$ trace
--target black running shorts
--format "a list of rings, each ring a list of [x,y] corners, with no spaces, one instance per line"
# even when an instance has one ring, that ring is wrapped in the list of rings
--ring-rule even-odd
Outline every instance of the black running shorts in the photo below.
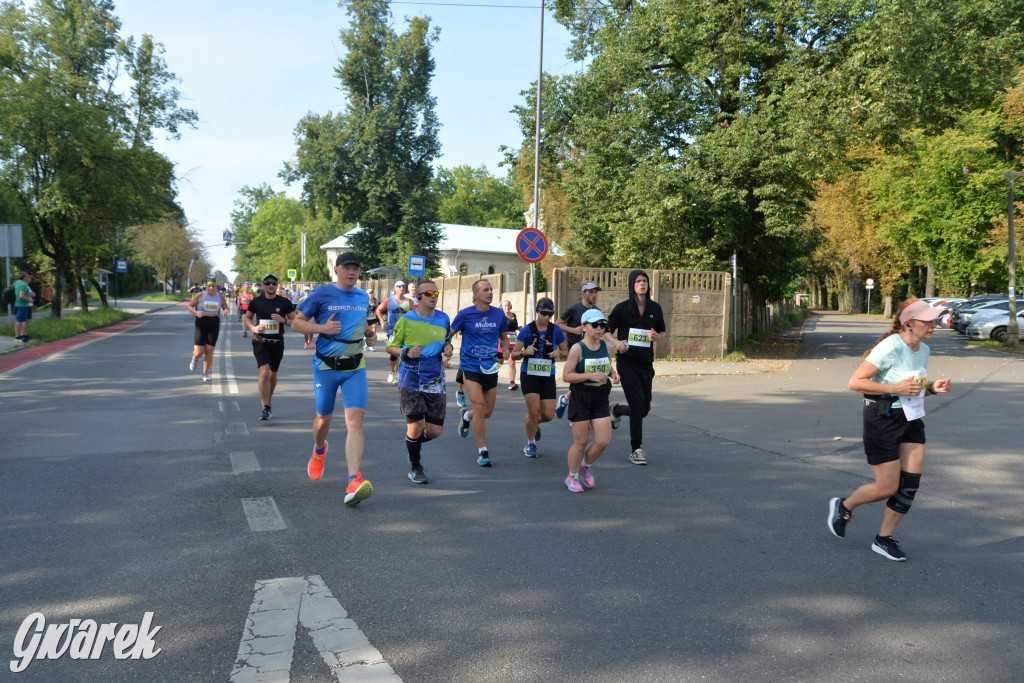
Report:
[[[891,408],[889,416],[879,415],[877,404],[865,404],[863,410],[863,440],[866,457],[869,465],[878,465],[899,460],[899,446],[903,443],[925,444],[925,427],[922,419],[907,421],[902,408]]]
[[[583,422],[603,418],[611,417],[609,402],[611,387],[610,382],[601,387],[593,387],[580,384],[573,384],[571,390],[568,406],[567,417],[570,422]]]

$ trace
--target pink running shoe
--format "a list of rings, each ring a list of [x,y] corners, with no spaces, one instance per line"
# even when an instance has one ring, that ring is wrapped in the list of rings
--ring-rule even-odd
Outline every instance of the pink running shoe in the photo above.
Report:
[[[593,489],[595,486],[595,480],[590,467],[586,465],[582,465],[580,469],[580,479],[584,487]]]
[[[570,472],[567,476],[564,482],[569,491],[576,493],[584,492],[581,484],[579,475],[573,476]]]

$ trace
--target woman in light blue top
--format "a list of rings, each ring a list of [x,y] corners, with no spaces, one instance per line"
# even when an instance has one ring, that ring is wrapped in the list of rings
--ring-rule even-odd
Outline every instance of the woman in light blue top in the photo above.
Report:
[[[835,536],[843,537],[853,509],[863,504],[887,500],[880,530],[872,545],[873,551],[891,560],[906,561],[906,555],[892,535],[913,503],[920,482],[925,452],[924,409],[923,396],[950,392],[951,380],[944,378],[929,382],[926,368],[931,349],[923,341],[933,336],[936,319],[945,309],[931,307],[925,302],[912,299],[900,305],[893,328],[879,339],[849,380],[848,388],[863,394],[864,447],[875,481],[861,486],[846,498],[834,498],[830,501],[827,522],[830,530]]]

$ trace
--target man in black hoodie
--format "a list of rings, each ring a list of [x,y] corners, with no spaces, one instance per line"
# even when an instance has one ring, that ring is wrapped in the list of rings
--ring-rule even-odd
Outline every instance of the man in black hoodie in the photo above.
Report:
[[[622,406],[616,402],[611,403],[613,428],[617,428],[623,416],[630,416],[631,462],[637,465],[647,465],[646,455],[642,448],[642,420],[650,411],[654,370],[653,343],[667,336],[665,323],[661,307],[650,298],[650,285],[648,275],[643,270],[632,270],[628,277],[629,298],[615,306],[608,318],[608,329],[604,338],[617,349],[616,365],[628,406]]]

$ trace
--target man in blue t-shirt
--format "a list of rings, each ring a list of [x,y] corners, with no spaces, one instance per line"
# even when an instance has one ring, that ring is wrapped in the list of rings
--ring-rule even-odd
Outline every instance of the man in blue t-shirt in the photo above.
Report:
[[[484,467],[492,466],[486,443],[486,431],[485,420],[492,414],[495,404],[498,373],[503,362],[510,359],[507,319],[503,311],[490,305],[493,298],[493,288],[487,279],[480,279],[472,285],[473,305],[459,311],[451,325],[452,332],[462,332],[462,342],[460,352],[460,365],[465,381],[465,391],[473,408],[462,411],[459,433],[464,438],[468,435],[471,422],[478,447],[477,465]],[[502,348],[500,357],[495,354]]]
[[[307,470],[311,480],[319,480],[322,475],[327,447],[327,438],[334,411],[337,392],[341,389],[347,433],[345,452],[349,480],[344,503],[352,506],[372,495],[372,484],[362,477],[360,470],[365,444],[363,421],[367,405],[368,391],[365,363],[361,348],[370,338],[371,330],[365,322],[369,296],[364,290],[356,288],[360,272],[360,261],[354,253],[346,252],[336,258],[335,283],[317,288],[300,304],[291,328],[298,333],[318,333],[313,369],[316,415],[313,422],[314,448]]]

